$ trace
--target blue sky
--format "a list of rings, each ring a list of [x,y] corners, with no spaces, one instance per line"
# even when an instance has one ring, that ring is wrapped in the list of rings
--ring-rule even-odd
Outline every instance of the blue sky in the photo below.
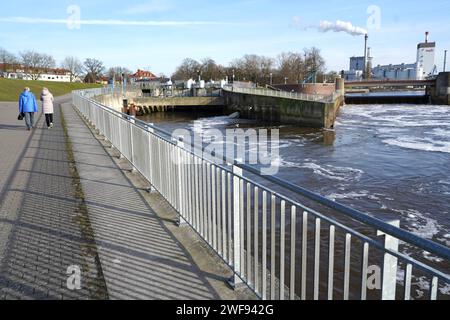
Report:
[[[363,54],[363,36],[353,36],[344,32],[323,32],[318,26],[325,21],[334,23],[338,20],[349,22],[354,26],[368,30],[375,64],[416,62],[416,43],[423,41],[425,30],[430,32],[430,40],[437,42],[437,52],[436,63],[442,71],[444,49],[450,49],[450,25],[449,20],[450,0],[418,1],[414,0],[402,1],[321,0],[317,1],[234,0],[220,1],[194,0],[190,1],[172,0],[144,0],[112,1],[102,0],[40,1],[22,0],[18,1],[3,1],[0,5],[0,46],[15,53],[29,49],[51,54],[59,61],[70,54],[83,59],[90,57],[101,59],[107,67],[121,65],[134,70],[138,68],[149,68],[155,73],[171,74],[184,57],[200,58],[210,57],[225,65],[233,59],[248,53],[260,54],[275,57],[283,51],[298,51],[311,46],[319,47],[327,62],[327,70],[340,70],[348,68],[348,60],[350,56]],[[80,28],[68,28],[66,20],[78,16],[66,13],[70,5],[75,5],[80,9],[81,23]]]

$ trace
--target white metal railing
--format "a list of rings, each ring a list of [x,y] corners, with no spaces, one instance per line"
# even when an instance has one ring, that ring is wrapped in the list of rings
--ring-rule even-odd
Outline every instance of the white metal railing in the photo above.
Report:
[[[450,286],[450,249],[434,242],[421,238],[398,227],[332,201],[276,177],[262,177],[255,168],[232,161],[227,165],[216,164],[202,157],[179,141],[173,141],[170,133],[104,106],[90,98],[109,89],[96,89],[73,92],[73,104],[80,112],[150,183],[180,215],[180,220],[192,227],[234,272],[233,284],[246,283],[261,299],[410,299],[414,298],[447,299]],[[433,262],[419,257],[424,250],[439,258]],[[421,254],[415,255],[402,253],[402,247],[416,250]],[[270,181],[271,187],[266,186],[262,181]]]
[[[238,87],[230,85],[227,85],[222,89],[229,92],[241,93],[246,94],[266,96],[284,98],[298,100],[329,103],[336,101],[336,94],[327,95],[307,94],[291,92],[270,90],[266,89],[252,88],[246,88]]]

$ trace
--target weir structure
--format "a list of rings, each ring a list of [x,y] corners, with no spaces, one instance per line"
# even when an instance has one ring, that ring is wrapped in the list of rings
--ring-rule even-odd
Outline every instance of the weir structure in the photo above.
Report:
[[[387,93],[382,96],[371,96],[363,94],[358,96],[348,95],[345,97],[346,103],[355,103],[359,104],[370,103],[409,103],[450,105],[450,72],[442,72],[433,79],[425,80],[383,80],[361,81],[355,81],[345,82],[345,88],[347,93],[355,92],[362,93],[367,93],[371,90],[383,90]],[[409,90],[416,90],[418,89],[424,90],[424,94],[415,96],[407,95],[389,95],[389,91],[393,92]]]
[[[203,145],[190,144],[166,131],[97,102],[93,97],[112,93],[109,88],[73,92],[73,104],[86,119],[128,160],[135,170],[149,182],[154,190],[160,193],[179,215],[180,226],[190,228],[199,235],[211,249],[227,264],[234,274],[230,282],[235,287],[246,285],[262,299],[358,300],[375,299],[391,300],[398,299],[448,299],[450,284],[450,249],[443,245],[424,238],[402,229],[398,221],[385,221],[330,200],[275,176],[263,176],[260,169],[217,154],[213,160],[203,154]]]
[[[287,123],[302,126],[325,128],[333,128],[338,110],[344,104],[343,91],[343,79],[337,79],[336,84],[332,84],[332,90],[325,94],[288,92],[258,88],[244,88],[231,85],[227,85],[208,96],[202,96],[197,94],[176,96],[146,97],[142,96],[142,87],[124,92],[119,91],[94,98],[101,103],[108,105],[117,110],[135,116],[141,116],[145,114],[157,112],[164,112],[183,109],[188,110],[193,108],[198,109],[211,110],[215,109],[227,113],[239,112],[240,117],[274,123]]]

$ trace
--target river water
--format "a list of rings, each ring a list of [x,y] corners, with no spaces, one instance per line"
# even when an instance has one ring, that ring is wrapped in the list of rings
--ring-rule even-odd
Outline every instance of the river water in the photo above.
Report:
[[[235,128],[280,128],[280,169],[278,176],[341,203],[383,219],[400,219],[401,227],[425,238],[450,246],[450,106],[418,105],[347,105],[341,109],[333,132],[318,129],[298,128],[294,126],[271,126],[248,120],[236,120],[212,114],[176,112],[151,114],[141,119],[168,130],[187,128],[199,132],[212,128],[221,130]],[[423,258],[432,261],[436,259],[425,252]]]

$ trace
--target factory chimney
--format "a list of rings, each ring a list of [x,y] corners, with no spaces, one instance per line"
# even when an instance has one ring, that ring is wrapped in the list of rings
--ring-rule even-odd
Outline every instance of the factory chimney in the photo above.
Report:
[[[425,43],[428,43],[429,38],[429,34],[428,30],[425,34]]]
[[[368,44],[368,34],[366,34],[365,37],[364,58],[364,65],[363,78],[366,79],[367,79],[367,68],[368,54],[367,50]]]

